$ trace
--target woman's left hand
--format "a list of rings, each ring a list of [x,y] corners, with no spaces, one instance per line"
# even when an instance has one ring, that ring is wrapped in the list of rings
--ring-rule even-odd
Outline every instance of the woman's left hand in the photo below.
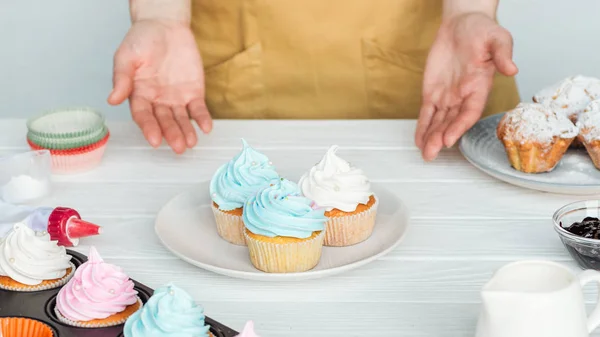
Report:
[[[416,145],[421,150],[423,158],[428,161],[435,159],[443,147],[452,147],[460,137],[477,122],[481,115],[492,87],[493,77],[496,71],[508,76],[514,76],[518,70],[512,59],[513,43],[511,34],[488,15],[477,12],[472,12],[445,19],[441,26],[436,39],[429,54],[424,75],[422,104],[415,136]]]

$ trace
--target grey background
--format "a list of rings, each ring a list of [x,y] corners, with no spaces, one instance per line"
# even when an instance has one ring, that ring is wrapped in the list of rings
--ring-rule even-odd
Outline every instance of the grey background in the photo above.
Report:
[[[45,0],[0,0],[0,117],[27,117],[47,109],[65,106],[86,105],[100,109],[111,119],[129,118],[127,104],[118,107],[111,107],[105,102],[111,87],[112,56],[129,26],[128,1],[122,0]],[[499,21],[513,33],[515,40],[515,60],[520,69],[517,79],[522,96],[526,100],[539,88],[566,76],[578,73],[600,77],[600,1],[588,0],[500,0]]]

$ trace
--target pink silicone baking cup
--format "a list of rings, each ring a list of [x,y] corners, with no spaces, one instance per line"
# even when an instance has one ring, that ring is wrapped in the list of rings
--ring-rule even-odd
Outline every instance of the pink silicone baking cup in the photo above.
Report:
[[[56,174],[65,174],[85,172],[98,166],[102,160],[110,134],[110,132],[99,142],[83,147],[66,150],[49,150],[51,155],[52,165],[52,172]],[[28,143],[31,148],[35,150],[40,150],[41,148],[29,140]]]

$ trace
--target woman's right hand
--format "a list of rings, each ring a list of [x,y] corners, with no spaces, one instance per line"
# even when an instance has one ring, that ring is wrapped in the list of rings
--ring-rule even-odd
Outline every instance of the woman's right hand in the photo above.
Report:
[[[108,99],[109,104],[117,105],[129,98],[130,108],[133,119],[141,129],[148,142],[154,147],[159,147],[163,137],[175,153],[181,153],[197,144],[197,135],[191,122],[192,118],[205,134],[212,130],[212,119],[204,101],[205,95],[204,74],[201,58],[197,48],[193,34],[189,26],[176,21],[148,19],[138,21],[133,24],[114,56],[113,89]]]

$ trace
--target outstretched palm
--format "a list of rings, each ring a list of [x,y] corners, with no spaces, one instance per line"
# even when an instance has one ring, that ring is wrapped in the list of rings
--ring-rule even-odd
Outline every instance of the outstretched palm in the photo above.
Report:
[[[159,146],[163,136],[176,153],[183,153],[187,147],[195,146],[197,140],[195,131],[190,121],[191,116],[205,133],[212,129],[212,122],[204,101],[204,75],[201,59],[190,28],[180,23],[149,20],[135,23],[131,28],[115,54],[113,82],[114,88],[108,100],[112,104],[119,104],[129,97],[131,113],[134,120],[142,130],[149,143],[153,146]]]
[[[469,13],[451,19],[442,25],[428,57],[423,86],[423,100],[415,137],[416,144],[422,151],[425,160],[433,160],[442,148],[451,146],[478,120],[482,113],[492,86],[493,77],[496,70],[508,76],[516,75],[517,69],[512,60],[512,37],[508,32],[489,17],[480,13]]]

